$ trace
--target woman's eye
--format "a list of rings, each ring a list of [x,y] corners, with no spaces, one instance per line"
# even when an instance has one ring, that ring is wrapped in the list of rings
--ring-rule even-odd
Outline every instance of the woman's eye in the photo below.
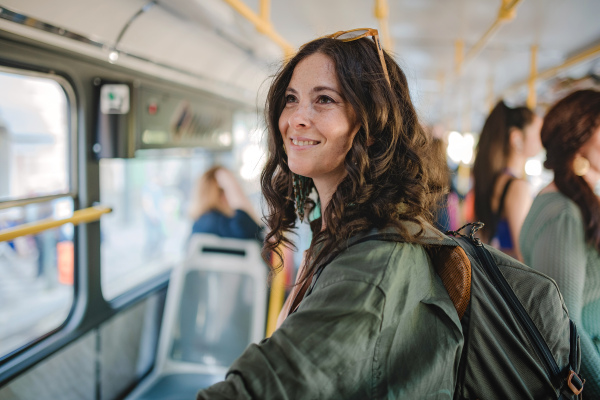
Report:
[[[296,102],[296,97],[292,95],[288,95],[285,97],[286,103],[291,103]]]
[[[320,96],[317,101],[320,104],[330,104],[335,102],[332,98],[324,95],[322,96]]]

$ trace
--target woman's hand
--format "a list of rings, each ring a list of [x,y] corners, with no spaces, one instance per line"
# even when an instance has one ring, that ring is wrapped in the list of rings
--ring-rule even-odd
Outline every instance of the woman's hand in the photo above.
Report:
[[[233,173],[226,168],[220,167],[215,173],[215,179],[217,180],[217,184],[223,189],[227,201],[232,209],[237,210],[241,210],[247,213],[256,223],[260,225],[260,220],[257,216],[251,202],[247,196],[246,196],[242,187]]]

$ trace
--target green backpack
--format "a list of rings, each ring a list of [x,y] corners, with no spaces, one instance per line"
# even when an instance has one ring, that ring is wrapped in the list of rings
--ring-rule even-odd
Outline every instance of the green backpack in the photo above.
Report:
[[[460,318],[464,337],[464,345],[459,366],[454,399],[506,400],[511,399],[580,399],[585,381],[579,375],[581,355],[576,326],[570,319],[561,294],[555,282],[545,275],[530,268],[507,255],[483,243],[473,235],[482,227],[483,223],[472,223],[445,235],[433,228],[427,228],[419,243],[425,246],[435,268],[448,292]],[[399,234],[388,231],[372,233],[348,244],[348,247],[367,241],[375,240],[404,242]],[[310,294],[322,270],[340,252],[335,252],[316,270],[306,296]],[[471,231],[466,235],[459,233],[468,226]]]
[[[483,223],[469,224],[455,232],[449,232],[448,241],[440,246],[431,246],[429,253],[443,282],[455,304],[465,309],[460,316],[461,308],[457,308],[461,321],[465,342],[459,368],[455,399],[580,399],[585,381],[578,375],[581,358],[579,340],[575,324],[571,320],[557,285],[551,278],[530,268],[507,255],[483,243],[474,236]],[[464,299],[465,280],[456,278],[470,274],[469,300],[466,307],[459,301],[455,301],[457,290],[462,291]],[[471,228],[467,236],[459,232],[466,227]],[[457,263],[453,258],[459,257],[465,262]]]

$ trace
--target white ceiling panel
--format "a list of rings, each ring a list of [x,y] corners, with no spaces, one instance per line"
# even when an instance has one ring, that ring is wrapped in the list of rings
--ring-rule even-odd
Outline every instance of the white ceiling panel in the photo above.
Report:
[[[430,121],[464,121],[463,114],[471,114],[470,121],[481,121],[489,106],[490,92],[496,99],[505,93],[513,102],[525,101],[525,88],[507,93],[508,88],[528,78],[530,69],[530,47],[538,44],[538,70],[544,70],[558,65],[571,56],[589,47],[600,44],[600,0],[522,0],[517,7],[515,18],[500,27],[479,54],[465,66],[460,77],[455,74],[455,41],[463,40],[467,52],[490,27],[497,17],[502,0],[389,0],[389,28],[394,46],[392,53],[405,71],[410,82],[413,97],[422,115]],[[282,60],[283,52],[223,0],[158,0],[158,4],[132,22],[119,45],[121,49],[235,87],[248,93],[257,91]],[[341,30],[363,27],[380,27],[374,13],[375,0],[271,0],[270,14],[274,29],[295,48],[321,35]],[[130,18],[147,2],[142,0],[54,0],[0,0],[0,4],[23,13],[111,44]],[[241,0],[258,14],[260,0]],[[588,70],[597,64],[589,63],[579,67]],[[538,85],[541,92],[550,86],[543,82]]]

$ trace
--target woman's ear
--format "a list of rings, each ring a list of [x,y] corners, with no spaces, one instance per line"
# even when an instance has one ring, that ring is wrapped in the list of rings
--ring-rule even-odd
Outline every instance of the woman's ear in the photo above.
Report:
[[[509,142],[511,147],[515,150],[519,152],[523,151],[525,138],[524,137],[524,132],[520,129],[514,127],[510,129],[509,134]]]

